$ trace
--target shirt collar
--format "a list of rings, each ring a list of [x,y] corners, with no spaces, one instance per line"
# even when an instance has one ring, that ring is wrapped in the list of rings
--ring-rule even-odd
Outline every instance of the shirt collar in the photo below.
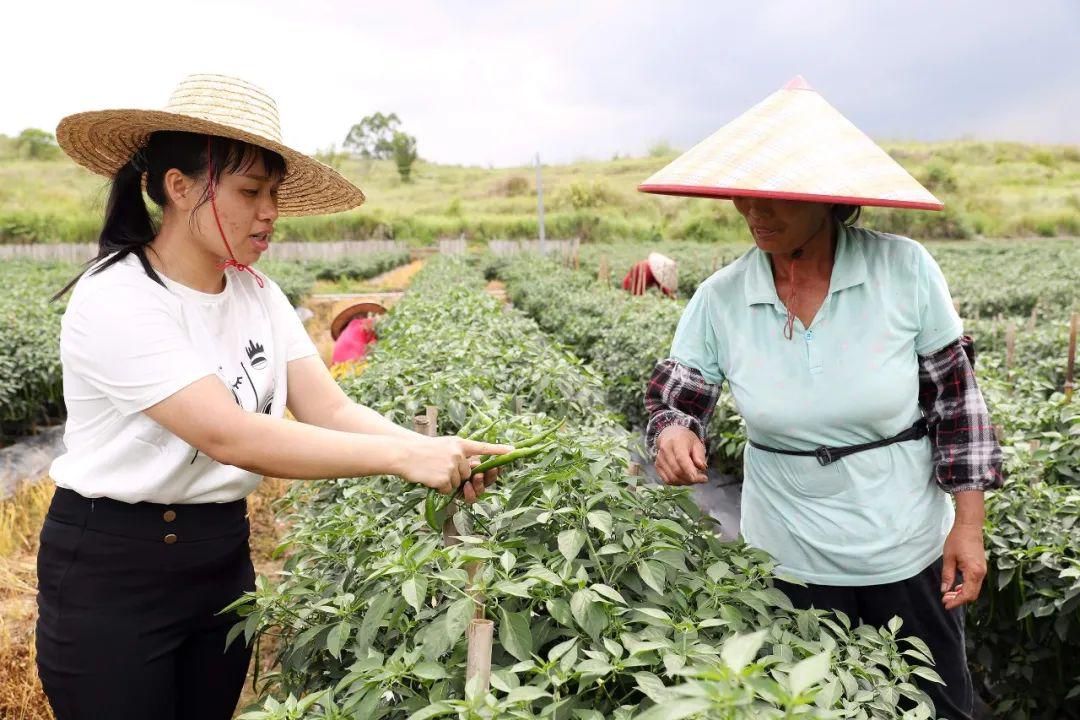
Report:
[[[867,269],[862,242],[849,228],[841,225],[838,230],[837,244],[830,284],[830,295],[841,290],[861,284],[866,281]],[[748,305],[763,303],[773,304],[780,309],[781,303],[776,292],[772,268],[767,253],[755,247],[751,252],[750,264],[745,277],[745,296]]]

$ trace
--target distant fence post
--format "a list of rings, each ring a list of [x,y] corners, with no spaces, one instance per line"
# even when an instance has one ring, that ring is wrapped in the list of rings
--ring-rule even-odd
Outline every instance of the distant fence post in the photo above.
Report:
[[[544,254],[546,250],[546,244],[544,212],[543,196],[542,175],[539,152],[536,153],[536,178],[537,192],[538,214],[539,246],[539,253]]]

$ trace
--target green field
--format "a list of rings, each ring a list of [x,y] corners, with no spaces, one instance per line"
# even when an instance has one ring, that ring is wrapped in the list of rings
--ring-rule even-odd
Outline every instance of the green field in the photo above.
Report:
[[[558,717],[657,720],[676,702],[698,720],[741,718],[742,703],[755,703],[766,717],[897,717],[900,697],[920,698],[911,680],[931,671],[919,644],[897,640],[895,627],[856,630],[792,607],[773,589],[771,560],[739,543],[721,543],[682,490],[642,485],[627,475],[628,450],[640,444],[643,388],[656,359],[664,357],[686,298],[715,263],[729,262],[745,244],[671,242],[662,245],[683,267],[679,299],[631,295],[610,287],[645,245],[592,243],[583,247],[578,270],[532,257],[436,256],[379,326],[380,339],[364,370],[339,373],[344,391],[402,424],[436,404],[442,434],[484,428],[489,418],[504,418],[486,439],[516,441],[562,420],[567,426],[543,455],[514,467],[486,500],[457,516],[468,542],[447,549],[424,520],[424,491],[388,476],[295,484],[279,510],[289,527],[287,575],[259,580],[259,590],[242,601],[245,619],[236,631],[276,643],[276,666],[256,683],[260,698],[249,720],[327,720],[338,717],[532,717],[548,712]],[[1009,481],[986,500],[989,573],[981,598],[968,612],[969,660],[982,696],[1002,719],[1049,720],[1080,715],[1080,524],[1080,402],[1064,395],[1069,314],[1077,309],[1080,243],[1062,240],[930,242],[980,350],[978,376],[1002,441]],[[61,305],[44,301],[75,269],[70,265],[19,260],[0,266],[0,283],[14,290],[0,299],[0,439],[63,416],[57,342]],[[329,262],[259,263],[298,303],[318,279],[366,276],[406,260],[403,253]],[[462,662],[473,591],[497,627],[491,693],[468,696]],[[727,391],[709,428],[712,466],[737,475],[747,435]],[[485,277],[502,279],[514,307],[505,307],[483,291]],[[597,278],[601,257],[612,276]],[[465,570],[481,563],[471,585]]]
[[[566,427],[539,457],[514,466],[484,499],[457,512],[454,531],[464,542],[449,545],[424,519],[425,491],[388,476],[295,484],[281,505],[290,556],[280,579],[263,578],[243,602],[235,634],[276,643],[276,665],[258,683],[261,705],[241,717],[256,720],[380,717],[396,720],[547,717],[598,720],[790,718],[929,718],[926,708],[901,710],[902,698],[920,701],[916,678],[934,677],[924,645],[897,637],[897,626],[852,628],[814,611],[797,611],[773,588],[771,560],[740,542],[720,543],[684,489],[643,484],[627,474],[627,451],[637,443],[643,388],[655,359],[665,356],[682,304],[653,294],[637,297],[610,288],[592,272],[526,256],[435,257],[379,326],[380,340],[364,369],[338,380],[347,393],[404,425],[431,404],[440,408],[438,431],[513,442],[561,422]],[[1061,317],[1042,317],[1036,289],[1036,316],[1018,314],[1042,278],[1018,273],[1033,242],[994,250],[975,243],[933,246],[954,287],[998,286],[1000,296],[972,295],[965,304],[984,318],[964,322],[981,346],[978,373],[994,421],[1000,428],[1009,481],[987,499],[986,539],[989,573],[979,601],[967,610],[969,661],[980,694],[996,717],[1023,720],[1074,718],[1080,711],[1080,525],[1080,409],[1063,394],[1068,325]],[[490,693],[466,683],[467,627],[474,612],[496,624]],[[711,429],[714,464],[733,472],[747,436],[726,392],[725,405]],[[482,291],[484,275],[504,280],[513,307],[504,307]],[[461,327],[483,341],[483,354],[461,344]],[[1060,246],[1061,260],[1076,265],[1078,247]],[[976,259],[996,255],[992,268]],[[1076,286],[1062,304],[1076,302]]]
[[[892,155],[946,203],[946,211],[938,213],[869,209],[862,218],[866,226],[920,238],[1080,236],[1080,150],[1074,146],[1045,146],[1014,143],[944,142],[940,143],[883,143]],[[393,238],[421,243],[464,234],[470,239],[537,237],[535,175],[533,167],[491,169],[417,162],[411,183],[402,183],[391,161],[340,160],[340,170],[367,192],[368,202],[360,210],[324,217],[284,219],[278,223],[277,240]],[[743,237],[744,227],[730,203],[646,195],[636,191],[637,184],[675,157],[671,154],[653,157],[586,161],[543,168],[547,237],[613,241],[654,239],[709,241]],[[97,236],[108,183],[62,157],[52,160],[19,160],[11,139],[0,136],[0,243],[93,241]]]

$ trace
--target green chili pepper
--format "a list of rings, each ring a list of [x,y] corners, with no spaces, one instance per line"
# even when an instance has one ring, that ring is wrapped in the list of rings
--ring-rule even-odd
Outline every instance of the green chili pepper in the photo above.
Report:
[[[480,440],[486,437],[489,432],[502,421],[500,419],[496,419],[481,429],[467,436],[467,439],[472,440]]]
[[[555,446],[555,442],[543,442],[564,426],[564,422],[560,422],[557,426],[538,434],[519,443],[512,452],[491,457],[473,468],[470,477],[524,458],[532,457],[548,450]],[[449,508],[463,491],[466,481],[458,486],[448,499],[440,505],[437,502],[437,490],[430,489],[425,500],[424,516],[427,523],[433,530],[440,531]],[[476,439],[487,433],[500,421],[496,420],[482,430],[467,439]]]
[[[553,442],[542,445],[519,447],[509,453],[495,456],[477,466],[472,469],[472,474],[480,474],[494,468],[507,464],[516,460],[534,456],[549,449],[555,445]]]
[[[527,448],[535,446],[540,444],[561,429],[565,423],[565,419],[559,423],[559,424],[552,428],[524,441],[515,444],[515,449]]]
[[[440,530],[441,526],[438,520],[438,509],[436,505],[436,498],[438,493],[433,489],[429,489],[425,502],[425,506],[424,513],[427,524],[434,530]]]

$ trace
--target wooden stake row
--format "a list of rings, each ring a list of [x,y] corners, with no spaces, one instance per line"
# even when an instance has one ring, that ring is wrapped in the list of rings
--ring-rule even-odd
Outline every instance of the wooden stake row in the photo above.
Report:
[[[466,683],[479,676],[479,691],[485,693],[490,689],[491,656],[494,633],[494,622],[486,618],[483,596],[473,591],[473,581],[481,566],[479,561],[466,565],[468,580],[467,591],[475,603],[474,616],[467,629],[467,656]],[[426,406],[424,415],[415,416],[413,422],[414,431],[432,437],[437,435],[438,406]],[[444,546],[449,547],[460,543],[459,537],[460,533],[453,521],[458,507],[455,501],[450,506],[442,531]]]
[[[1066,402],[1071,402],[1072,395],[1074,390],[1074,379],[1078,325],[1080,322],[1080,314],[1074,312],[1071,316],[1068,349],[1066,373],[1065,385],[1064,389]]]

